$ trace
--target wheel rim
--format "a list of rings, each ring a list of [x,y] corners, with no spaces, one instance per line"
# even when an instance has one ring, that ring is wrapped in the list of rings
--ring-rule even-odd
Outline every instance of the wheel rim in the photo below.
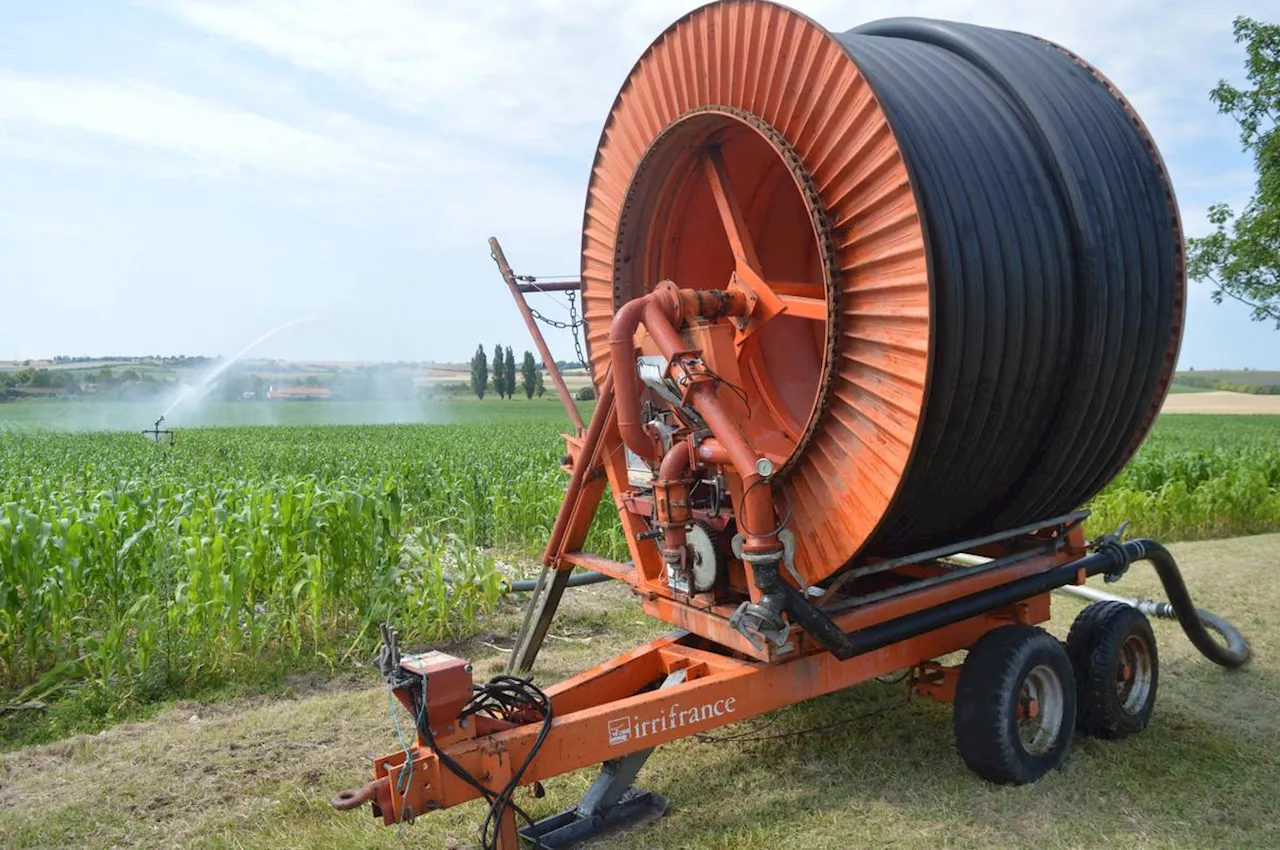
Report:
[[[1136,714],[1140,712],[1147,701],[1151,688],[1153,666],[1149,644],[1139,635],[1130,635],[1120,647],[1116,669],[1116,692],[1122,709],[1129,714]]]
[[[1064,690],[1060,677],[1052,668],[1046,665],[1038,665],[1028,673],[1020,693],[1018,709],[1018,735],[1023,748],[1032,755],[1042,755],[1050,751],[1058,741],[1062,728],[1064,712]]]

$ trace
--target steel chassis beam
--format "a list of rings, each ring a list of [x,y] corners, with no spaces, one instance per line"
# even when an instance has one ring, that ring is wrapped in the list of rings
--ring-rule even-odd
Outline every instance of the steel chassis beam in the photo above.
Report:
[[[591,765],[616,761],[674,740],[707,731],[921,664],[971,645],[986,632],[1011,622],[1038,623],[1049,618],[1049,596],[1046,592],[1003,610],[987,613],[842,662],[823,650],[803,649],[787,660],[772,663],[742,658],[687,633],[677,633],[648,644],[547,689],[556,713],[549,734],[522,777],[521,784],[529,784]],[[453,774],[419,737],[408,758],[403,750],[374,760],[374,781],[362,793],[385,823],[392,824],[435,809],[452,807],[479,797],[477,790]],[[491,731],[472,726],[473,737],[454,738],[443,750],[470,775],[484,778],[489,788],[502,787],[530,753],[541,724],[529,723]],[[682,672],[684,681],[664,687],[653,687]],[[514,836],[514,820],[502,832]],[[502,850],[518,850],[513,842]]]

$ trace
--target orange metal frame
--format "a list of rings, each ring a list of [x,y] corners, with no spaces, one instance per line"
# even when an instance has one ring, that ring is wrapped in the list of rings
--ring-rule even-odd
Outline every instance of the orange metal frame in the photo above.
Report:
[[[986,632],[1010,622],[1039,623],[1049,618],[1049,594],[1042,594],[1006,609],[966,620],[843,662],[803,639],[792,655],[774,662],[744,658],[695,635],[678,633],[649,643],[548,689],[555,715],[549,734],[522,777],[522,784],[529,784],[820,696],[903,669],[913,668],[913,691],[935,699],[949,700],[954,696],[955,670],[928,663],[933,659],[970,646]],[[448,712],[438,712],[439,704],[460,708],[471,685],[462,662],[432,652],[431,658],[405,660],[406,669],[426,673],[433,697],[429,723],[447,755],[490,788],[502,787],[528,755],[540,730],[538,722],[511,726],[478,718],[469,728],[457,728]],[[409,820],[435,809],[451,807],[479,797],[478,791],[446,768],[420,737],[408,756],[402,751],[374,759],[374,781],[348,800],[354,804],[370,801],[386,824]],[[1062,552],[1031,559],[1013,567],[859,609],[840,621],[844,628],[867,625],[1072,560],[1082,553],[1083,541],[1075,531],[1072,542]],[[504,850],[518,848],[513,813],[509,812],[502,830]],[[684,671],[684,683],[657,691],[652,687],[676,671]]]
[[[555,710],[549,733],[521,777],[522,786],[735,722],[908,668],[912,692],[938,700],[953,699],[957,668],[940,667],[931,660],[970,646],[986,632],[1012,622],[1035,624],[1050,618],[1048,593],[841,662],[796,628],[789,652],[768,644],[760,650],[728,624],[734,605],[679,595],[666,584],[657,544],[638,536],[647,526],[622,495],[615,500],[637,566],[616,562],[580,550],[608,482],[620,495],[628,492],[612,377],[608,378],[586,434],[569,438],[572,478],[544,561],[556,571],[586,566],[632,585],[647,613],[687,630],[652,642],[545,690]],[[435,742],[447,756],[490,789],[503,788],[534,747],[541,723],[511,723],[477,717],[469,724],[456,720],[472,684],[466,663],[435,652],[403,661],[404,668],[425,676],[430,695],[428,719]],[[835,614],[833,619],[845,632],[864,628],[1075,561],[1087,552],[1081,528],[1061,524],[973,551],[993,558],[1024,551],[1028,556],[1000,568],[975,572]],[[392,824],[479,798],[478,790],[448,769],[420,736],[407,754],[402,751],[374,759],[372,783],[340,800],[344,809],[369,801],[385,823]],[[508,809],[500,828],[499,848],[514,850],[520,846],[513,812]],[[893,569],[897,575],[924,579],[943,570],[939,564],[927,562]],[[685,680],[673,687],[654,688],[678,670]],[[821,602],[836,609],[844,594],[835,592]]]
[[[1030,599],[1008,612],[983,615],[841,663],[825,651],[802,651],[784,662],[772,663],[738,658],[689,634],[661,638],[548,689],[556,713],[550,732],[521,779],[529,784],[820,696],[968,647],[989,630],[1014,621],[1036,623],[1049,617],[1048,594]],[[403,751],[374,760],[375,780],[361,793],[360,802],[371,801],[386,824],[393,824],[435,809],[452,807],[479,797],[477,790],[446,769],[421,739],[411,750],[412,765]],[[480,722],[452,737],[444,751],[474,777],[482,778],[488,787],[501,787],[528,754],[540,727],[537,722],[488,731]],[[659,690],[650,689],[670,674],[684,670],[684,683]],[[951,693],[927,682],[916,690],[928,696],[948,698]],[[514,836],[514,820],[503,830]],[[438,734],[443,738],[448,727],[441,725]]]
[[[776,522],[774,495],[756,459],[768,456],[739,430],[731,395],[721,390],[724,376],[707,367],[728,368],[715,354],[731,337],[717,330],[753,312],[750,290],[733,281],[727,290],[684,291],[667,282],[621,309],[611,328],[612,367],[601,384],[599,401],[586,430],[567,437],[569,484],[542,560],[560,578],[576,567],[590,568],[631,585],[647,613],[685,630],[625,654],[546,690],[554,718],[540,747],[541,720],[502,720],[462,714],[473,685],[466,662],[436,653],[404,659],[401,666],[422,682],[430,741],[420,736],[412,749],[375,759],[373,782],[357,792],[344,792],[334,803],[344,809],[368,801],[388,825],[479,797],[476,782],[496,792],[519,774],[519,784],[528,784],[741,720],[907,668],[913,693],[951,700],[957,674],[931,660],[971,645],[986,632],[1012,621],[1033,624],[1049,619],[1050,600],[1047,592],[841,661],[795,625],[784,626],[784,640],[753,641],[732,619],[744,601],[760,602],[765,596],[747,562],[776,564],[785,549]],[[973,548],[970,553],[1006,559],[980,569],[958,570],[935,559],[899,564],[862,557],[856,580],[836,579],[817,600],[841,632],[856,632],[1073,562],[1087,553],[1082,530],[1064,518],[1031,532]],[[689,482],[710,473],[724,478],[741,532],[742,558],[727,559],[725,586],[706,593],[681,593],[668,583],[667,566],[684,563],[686,530],[693,517]],[[642,425],[638,402],[643,391],[634,368],[638,329],[649,332],[639,345],[656,347],[689,408],[705,419],[707,430],[680,429],[666,445]],[[627,565],[582,550],[608,484],[633,558]],[[651,490],[631,487],[624,445],[658,468]],[[508,808],[499,826],[499,848],[518,848],[514,811]],[[412,709],[416,695],[397,691],[402,702]],[[678,671],[683,681],[658,689]]]

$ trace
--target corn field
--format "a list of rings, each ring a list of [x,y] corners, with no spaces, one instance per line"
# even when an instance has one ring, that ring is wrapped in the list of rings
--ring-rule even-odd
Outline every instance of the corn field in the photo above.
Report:
[[[106,685],[158,678],[173,685],[211,676],[229,678],[264,659],[322,658],[330,662],[369,649],[381,620],[393,620],[410,640],[440,640],[465,633],[501,597],[506,579],[494,555],[533,554],[548,536],[565,480],[558,466],[560,429],[549,423],[527,422],[511,425],[191,430],[170,448],[134,435],[16,432],[0,435],[0,689],[86,680]],[[591,545],[618,555],[625,549],[615,517],[603,515]]]
[[[508,421],[493,423],[429,426],[239,428],[185,431],[172,448],[131,434],[0,433],[0,687],[46,696],[69,681],[126,689],[148,681],[179,688],[211,677],[232,680],[265,659],[337,662],[367,655],[381,620],[393,620],[411,640],[441,640],[474,630],[476,618],[494,607],[506,580],[496,557],[536,554],[549,534],[566,480],[558,465],[561,426],[553,421]],[[1172,540],[1280,530],[1280,424],[1273,417],[1165,417],[1133,463],[1091,504],[1093,534],[1132,519],[1135,532]],[[626,549],[614,513],[602,510],[589,545],[596,551],[622,557]]]

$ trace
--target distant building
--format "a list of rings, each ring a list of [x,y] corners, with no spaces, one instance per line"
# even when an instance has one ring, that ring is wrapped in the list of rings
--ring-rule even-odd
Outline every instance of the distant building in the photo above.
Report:
[[[331,389],[327,387],[305,386],[269,386],[267,394],[267,400],[327,400],[331,398]]]

